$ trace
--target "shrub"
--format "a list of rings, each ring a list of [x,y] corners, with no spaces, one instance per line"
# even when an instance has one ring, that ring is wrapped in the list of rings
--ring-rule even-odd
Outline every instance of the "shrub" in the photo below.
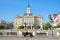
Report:
[[[22,25],[17,28],[19,29],[24,29],[24,26]]]
[[[4,26],[2,25],[0,25],[0,29],[4,29]]]
[[[38,25],[34,28],[39,29],[42,27]]]

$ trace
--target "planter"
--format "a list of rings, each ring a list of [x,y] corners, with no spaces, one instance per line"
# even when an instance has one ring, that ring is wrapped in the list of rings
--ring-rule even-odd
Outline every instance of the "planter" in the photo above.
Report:
[[[15,32],[7,32],[7,35],[17,35],[17,33]]]

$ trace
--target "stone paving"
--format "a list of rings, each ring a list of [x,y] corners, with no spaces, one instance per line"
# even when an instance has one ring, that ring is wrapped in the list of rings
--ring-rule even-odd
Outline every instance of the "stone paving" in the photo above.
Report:
[[[24,37],[12,36],[0,36],[0,40],[60,40],[60,37]]]
[[[4,35],[2,36],[0,36],[0,40],[60,40],[60,36],[56,36],[56,34],[53,38],[51,32],[50,33],[48,36],[44,35],[46,36],[39,35],[34,37],[29,37],[17,36],[4,36],[5,35],[7,31],[8,31],[10,30],[5,30],[4,33]],[[54,31],[54,33],[55,33],[55,32]]]

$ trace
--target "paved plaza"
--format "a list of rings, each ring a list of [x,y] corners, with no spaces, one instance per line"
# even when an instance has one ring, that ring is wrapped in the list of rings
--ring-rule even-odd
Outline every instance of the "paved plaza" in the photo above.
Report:
[[[0,40],[60,40],[60,37],[25,37],[13,36],[0,36]]]
[[[9,30],[5,30],[3,31],[4,35],[0,36],[0,40],[60,40],[60,36],[56,36],[55,34],[53,35],[51,34],[51,32],[49,33],[48,37],[47,35],[36,35],[35,37],[24,37],[24,36],[11,35],[12,36],[8,35],[6,36],[6,32],[8,32]],[[16,32],[18,32],[15,30]],[[13,30],[13,31],[15,31]],[[55,33],[55,32],[54,32]]]

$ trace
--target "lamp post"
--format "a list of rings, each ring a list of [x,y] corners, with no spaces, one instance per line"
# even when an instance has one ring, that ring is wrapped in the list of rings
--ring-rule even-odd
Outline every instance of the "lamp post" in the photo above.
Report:
[[[53,28],[51,29],[52,31],[52,38],[53,36]]]
[[[51,14],[49,14],[49,18],[51,21],[51,25],[53,24],[53,20]],[[53,38],[53,28],[51,27],[52,36]]]
[[[26,23],[24,23],[25,27],[25,31],[26,29]]]

